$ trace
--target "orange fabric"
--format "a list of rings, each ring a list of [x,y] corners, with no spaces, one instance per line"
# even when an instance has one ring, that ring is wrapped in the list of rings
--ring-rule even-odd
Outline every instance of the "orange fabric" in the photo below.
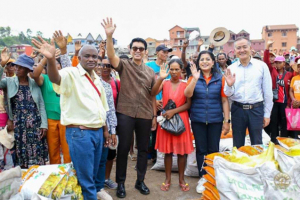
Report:
[[[300,140],[291,138],[279,137],[276,138],[276,139],[289,147],[292,147],[300,144]]]
[[[216,181],[213,177],[208,174],[203,175],[203,177],[210,183],[215,186],[216,186]]]
[[[298,76],[294,76],[292,79],[290,86],[291,87],[293,88],[294,94],[295,99],[299,101],[300,99],[300,75],[296,75]]]
[[[219,192],[218,191],[216,187],[210,183],[208,182],[207,182],[203,184],[204,187],[212,193],[215,199],[219,200],[220,198]]]
[[[206,160],[204,161],[206,165],[213,167],[213,161],[210,160]]]
[[[192,139],[191,128],[190,128],[188,112],[184,111],[179,114],[184,123],[186,129],[187,130],[177,137],[171,134],[163,129],[159,125],[157,129],[156,143],[155,148],[156,149],[163,153],[170,153],[183,155],[192,153],[194,150]],[[186,98],[184,94],[184,91],[186,87],[186,83],[182,82],[178,85],[175,91],[171,88],[172,84],[170,80],[164,81],[163,90],[163,107],[165,107],[169,99],[173,100],[178,108],[186,103]]]
[[[221,97],[227,97],[224,92],[225,80],[224,76],[223,78],[222,76],[222,84],[221,93]],[[207,84],[208,84],[212,77],[213,76],[208,77],[208,78],[204,76],[203,76]],[[192,76],[188,79],[187,84],[188,86],[191,82],[193,77]]]
[[[243,146],[238,149],[238,150],[245,153],[250,156],[258,155],[262,153],[262,151],[260,151],[257,149],[251,146]]]
[[[72,66],[75,67],[79,64],[79,61],[78,56],[73,56],[72,61]]]
[[[215,171],[213,167],[210,166],[206,166],[202,168],[210,175],[214,178],[215,178]]]
[[[213,200],[219,200],[217,199],[216,199],[212,193],[212,192],[207,189],[201,194],[204,194],[202,195],[208,199]]]
[[[279,145],[275,145],[275,148],[285,153],[289,151],[283,147]]]
[[[233,138],[232,132],[232,128],[230,124],[230,130],[228,134],[224,135],[224,132],[222,132],[221,137],[221,139]],[[249,131],[247,127],[246,131],[246,135],[249,135]]]
[[[209,164],[211,161],[211,165],[213,161],[215,156],[220,156],[218,157],[227,158],[225,157],[229,154],[225,152],[220,153],[222,152],[215,152],[217,153],[212,153],[207,155],[206,157],[205,155],[205,158],[208,162]]]
[[[71,161],[68,144],[67,143],[65,134],[66,128],[65,126],[61,125],[59,120],[56,120],[48,119],[48,126],[47,139],[49,151],[50,164],[61,164],[60,149],[62,149],[63,156],[64,160],[64,163],[70,163]]]

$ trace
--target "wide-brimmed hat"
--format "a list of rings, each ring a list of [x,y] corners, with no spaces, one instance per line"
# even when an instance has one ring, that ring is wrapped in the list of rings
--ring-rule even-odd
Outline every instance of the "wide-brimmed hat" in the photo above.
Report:
[[[300,59],[297,59],[299,60],[292,65],[292,69],[296,72],[299,70],[297,69],[298,67],[296,66],[300,65]]]
[[[210,40],[210,44],[211,43],[215,46],[221,46],[228,42],[228,41],[230,38],[230,33],[226,28],[222,27],[219,27],[215,29],[211,32],[209,40]]]
[[[293,51],[297,51],[297,50],[293,45],[290,50],[290,52]]]
[[[13,62],[13,64],[17,65],[30,69],[32,72],[33,70],[34,60],[30,57],[24,54],[23,54],[19,56],[16,62]]]

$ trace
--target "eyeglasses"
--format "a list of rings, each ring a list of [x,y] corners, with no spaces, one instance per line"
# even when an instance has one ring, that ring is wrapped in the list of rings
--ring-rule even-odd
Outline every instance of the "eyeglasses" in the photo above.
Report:
[[[110,65],[112,64],[103,64],[101,65],[104,69],[104,67],[109,68],[113,67]]]
[[[132,47],[132,50],[135,51],[140,50],[138,51],[142,52],[146,49],[143,47]]]

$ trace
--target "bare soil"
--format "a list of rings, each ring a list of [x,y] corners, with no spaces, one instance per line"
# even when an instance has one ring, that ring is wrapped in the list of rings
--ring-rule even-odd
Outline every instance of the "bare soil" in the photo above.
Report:
[[[185,177],[186,182],[190,185],[190,191],[186,192],[181,191],[179,184],[178,173],[172,171],[172,180],[170,189],[166,192],[160,190],[160,185],[164,182],[165,178],[165,172],[161,171],[151,170],[153,163],[148,159],[148,167],[145,180],[145,184],[149,187],[150,191],[150,195],[143,195],[136,189],[134,187],[137,175],[136,171],[134,168],[136,164],[136,161],[131,161],[129,158],[128,162],[127,173],[127,178],[125,184],[126,194],[126,198],[123,200],[199,200],[201,197],[201,195],[197,193],[195,189],[200,178],[190,177]],[[116,190],[112,190],[106,188],[110,195],[115,199],[120,199],[116,195]],[[111,177],[112,180],[115,180],[115,162],[112,170]]]

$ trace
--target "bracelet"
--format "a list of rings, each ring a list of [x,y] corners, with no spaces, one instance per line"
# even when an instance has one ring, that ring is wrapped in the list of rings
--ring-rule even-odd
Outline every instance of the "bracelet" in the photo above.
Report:
[[[152,119],[157,117],[157,115],[154,115],[152,118]]]

